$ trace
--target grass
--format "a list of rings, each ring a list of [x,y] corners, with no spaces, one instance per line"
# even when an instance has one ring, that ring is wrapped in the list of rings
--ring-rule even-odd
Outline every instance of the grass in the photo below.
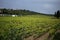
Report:
[[[3,40],[22,40],[26,37],[33,35],[35,37],[37,37],[45,33],[46,32],[51,32],[49,33],[53,32],[52,33],[57,29],[55,28],[58,28],[56,25],[60,23],[60,20],[59,22],[60,19],[53,18],[55,17],[51,16],[53,17],[50,16],[40,15],[27,15],[27,16],[13,17],[0,17],[0,39]],[[51,31],[49,31],[50,29]],[[52,29],[53,30],[51,30],[51,29]]]

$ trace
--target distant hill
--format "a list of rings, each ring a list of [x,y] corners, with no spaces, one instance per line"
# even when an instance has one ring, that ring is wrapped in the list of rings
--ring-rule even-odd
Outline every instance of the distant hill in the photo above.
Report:
[[[52,14],[47,14],[35,12],[33,11],[27,10],[23,9],[25,10],[19,9],[15,10],[11,9],[2,8],[4,9],[0,9],[0,14],[4,14],[13,15],[45,15],[52,16]]]

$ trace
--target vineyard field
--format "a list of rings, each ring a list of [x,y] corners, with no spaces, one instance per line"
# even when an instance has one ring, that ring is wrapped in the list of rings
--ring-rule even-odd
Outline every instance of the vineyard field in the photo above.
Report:
[[[26,15],[26,16],[12,17],[0,17],[0,40],[25,40],[25,38],[27,38],[31,36],[34,36],[32,37],[37,38],[48,32],[49,32],[50,37],[49,35],[50,38],[53,34],[54,35],[55,32],[59,29],[60,29],[60,24],[59,26],[60,22],[60,19],[57,19],[52,16],[38,15]]]

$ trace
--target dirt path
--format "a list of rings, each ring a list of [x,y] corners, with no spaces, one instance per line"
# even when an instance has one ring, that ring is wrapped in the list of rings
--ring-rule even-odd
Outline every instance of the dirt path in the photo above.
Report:
[[[48,38],[49,34],[50,33],[45,33],[45,34],[37,38],[36,39],[32,36],[29,37],[24,39],[25,40],[46,40]]]
[[[23,40],[47,40],[47,37],[48,39],[49,33],[48,32],[43,35],[35,39],[34,38],[33,36],[28,37]],[[60,32],[60,30],[57,30],[56,33],[59,32]],[[49,40],[53,39],[52,38],[52,37],[49,39],[48,40]]]
[[[56,30],[58,31],[55,33],[59,32],[60,34],[60,30]]]
[[[40,37],[34,40],[46,40],[48,38],[49,34],[50,33],[46,33]]]
[[[29,36],[31,37],[24,38],[24,40],[34,40],[33,36]]]

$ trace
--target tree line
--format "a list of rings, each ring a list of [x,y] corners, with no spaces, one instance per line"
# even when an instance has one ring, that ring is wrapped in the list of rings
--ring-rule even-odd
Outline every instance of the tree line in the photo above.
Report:
[[[20,9],[12,10],[14,9],[9,9],[3,8],[5,9],[0,9],[2,12],[0,14],[4,14],[15,15],[35,15],[40,13],[38,13],[33,11],[27,10],[23,9],[25,10]]]
[[[17,10],[12,9],[8,9],[5,8],[1,9],[0,10],[0,14],[4,14],[11,15],[38,15],[36,14],[40,15],[43,14],[41,15],[45,15],[52,16],[49,14],[45,14],[32,11],[28,10],[23,9],[25,10],[19,9],[15,9]],[[60,18],[60,10],[59,10],[54,13],[54,17],[59,18]]]

